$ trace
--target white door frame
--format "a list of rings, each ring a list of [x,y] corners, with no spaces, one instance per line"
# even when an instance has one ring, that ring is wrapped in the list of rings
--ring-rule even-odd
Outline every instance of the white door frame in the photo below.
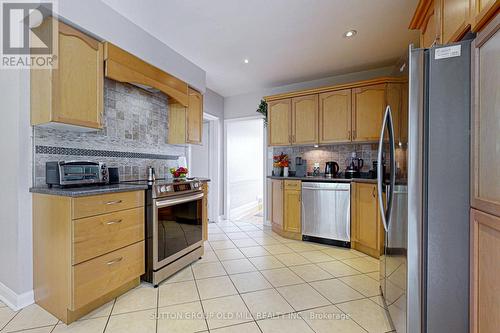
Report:
[[[263,181],[262,185],[263,189],[263,217],[264,223],[266,222],[267,210],[267,188],[266,184],[267,176],[267,132],[264,128],[263,147]],[[254,120],[258,119],[263,120],[262,116],[257,115],[255,116],[251,116],[235,118],[227,119],[224,120],[224,170],[226,171],[228,167],[227,154],[228,151],[227,146],[227,124],[233,122],[249,120]],[[224,216],[226,219],[230,219],[229,204],[230,204],[228,175],[226,173],[224,176]]]

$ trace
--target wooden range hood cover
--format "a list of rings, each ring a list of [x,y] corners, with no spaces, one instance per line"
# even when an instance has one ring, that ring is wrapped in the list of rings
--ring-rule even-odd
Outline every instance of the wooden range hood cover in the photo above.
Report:
[[[151,87],[161,91],[183,106],[187,107],[189,98],[188,91],[188,85],[186,83],[129,53],[126,51],[108,42],[104,42],[104,48],[105,70],[105,76],[117,81]]]

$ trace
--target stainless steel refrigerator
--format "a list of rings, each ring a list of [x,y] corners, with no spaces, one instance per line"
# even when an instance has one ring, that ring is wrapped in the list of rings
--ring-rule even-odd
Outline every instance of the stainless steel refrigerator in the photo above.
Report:
[[[378,162],[379,167],[378,174],[379,207],[386,232],[384,254],[381,259],[381,290],[395,330],[399,333],[439,333],[443,332],[468,333],[469,299],[469,179],[470,159],[469,154],[470,106],[470,40],[445,46],[426,49],[409,48],[409,137],[407,149],[399,147],[398,157],[407,152],[407,179],[397,179],[396,174],[396,146],[390,105],[386,109],[379,145]]]

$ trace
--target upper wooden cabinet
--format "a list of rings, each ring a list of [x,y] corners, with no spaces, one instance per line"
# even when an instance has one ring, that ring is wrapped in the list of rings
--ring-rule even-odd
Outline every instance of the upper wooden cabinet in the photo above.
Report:
[[[347,142],[351,140],[351,89],[346,89],[342,90],[334,91],[319,94],[319,143],[330,143]]]
[[[202,144],[203,116],[203,98],[202,94],[195,90],[189,87],[189,102],[187,110],[187,114],[186,118],[187,128],[186,142],[193,144]]]
[[[379,137],[384,113],[387,103],[391,105],[393,112],[396,139],[403,142],[407,141],[407,128],[402,122],[408,117],[400,113],[408,109],[403,103],[407,103],[407,99],[404,99],[404,78],[381,78],[336,86],[319,88],[273,96],[265,97],[268,101],[269,141],[269,146],[281,146],[315,144],[324,144],[348,142],[364,142],[377,141]]]
[[[318,95],[310,95],[308,96],[297,97],[292,99],[292,125],[291,138],[292,144],[313,144],[318,143]]]
[[[471,205],[475,208],[500,217],[500,170],[498,166],[500,162],[499,137],[500,129],[500,107],[498,90],[500,74],[499,58],[500,42],[500,16],[497,16],[475,39],[472,46],[473,53],[472,84],[472,145],[471,149],[472,161],[471,190],[472,196]]]
[[[58,55],[58,69],[31,69],[31,78],[30,82],[31,88],[31,125],[54,123],[72,125],[94,129],[102,128],[101,120],[103,109],[103,82],[104,78],[103,63],[103,47],[102,43],[63,23],[59,22],[58,42],[59,46]],[[48,20],[54,20],[49,17],[38,29],[42,31],[48,29]]]
[[[188,107],[174,101],[169,103],[168,130],[168,143],[173,144],[202,144],[203,118],[203,96],[197,91],[189,87],[189,92]]]
[[[386,106],[386,86],[382,84],[377,85],[367,86],[353,89],[352,96],[352,104],[353,108],[352,117],[352,141],[375,141],[379,139],[384,113]]]
[[[459,41],[470,30],[477,32],[481,30],[496,14],[500,6],[500,0],[420,0],[410,24],[409,29],[420,30],[420,47],[429,47],[434,44],[445,44]]]
[[[291,99],[285,99],[273,101],[268,103],[268,117],[269,145],[274,146],[286,146],[291,144]]]

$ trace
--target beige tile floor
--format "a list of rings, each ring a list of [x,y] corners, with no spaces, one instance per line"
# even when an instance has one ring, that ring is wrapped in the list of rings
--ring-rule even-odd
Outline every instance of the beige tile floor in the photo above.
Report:
[[[378,285],[378,261],[354,250],[284,239],[262,224],[262,219],[253,217],[232,222],[209,223],[209,240],[205,245],[204,257],[165,281],[156,289],[147,284],[143,284],[91,313],[68,327],[35,304],[16,312],[12,311],[0,301],[0,332],[61,333],[145,332],[172,333],[207,332],[230,333],[277,333],[378,332],[392,332]]]

